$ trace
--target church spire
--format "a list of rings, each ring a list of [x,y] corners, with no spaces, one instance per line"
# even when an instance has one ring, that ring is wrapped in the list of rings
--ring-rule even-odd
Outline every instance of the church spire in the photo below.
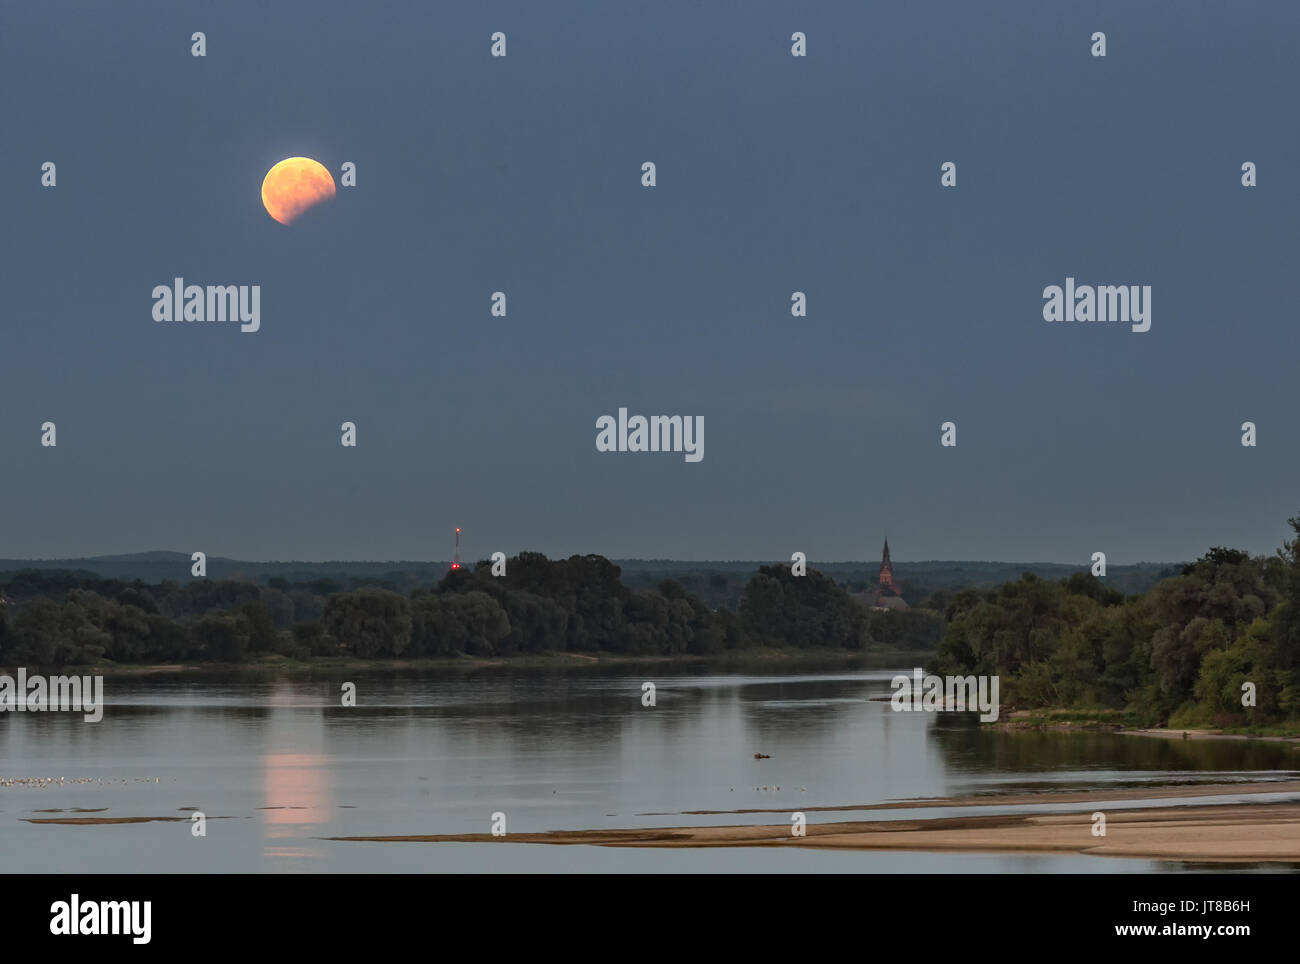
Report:
[[[884,545],[879,576],[880,591],[884,593],[897,594],[897,589],[894,583],[892,565],[888,543],[886,536]]]

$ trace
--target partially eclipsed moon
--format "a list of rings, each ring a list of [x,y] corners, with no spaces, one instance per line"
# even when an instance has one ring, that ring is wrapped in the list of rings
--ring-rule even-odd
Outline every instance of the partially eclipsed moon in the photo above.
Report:
[[[317,161],[304,157],[291,157],[277,163],[268,172],[263,182],[261,192],[263,204],[272,218],[283,224],[289,224],[307,209],[335,196],[335,184],[329,171]]]

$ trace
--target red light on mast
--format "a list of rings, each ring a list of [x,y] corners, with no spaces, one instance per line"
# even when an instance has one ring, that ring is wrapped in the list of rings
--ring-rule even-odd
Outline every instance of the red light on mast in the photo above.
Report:
[[[454,559],[451,568],[453,570],[457,570],[461,568],[459,558],[459,543],[461,528],[456,526],[455,531],[455,548]]]

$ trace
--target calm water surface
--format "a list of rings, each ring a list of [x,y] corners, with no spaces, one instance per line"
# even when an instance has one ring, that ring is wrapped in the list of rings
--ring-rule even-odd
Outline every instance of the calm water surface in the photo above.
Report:
[[[893,671],[713,676],[687,670],[610,671],[596,667],[562,671],[482,670],[471,673],[394,672],[251,680],[200,678],[107,679],[103,721],[86,725],[79,714],[0,714],[0,779],[63,778],[62,784],[0,786],[0,868],[7,872],[424,872],[428,871],[1099,872],[1186,870],[1186,865],[1100,858],[827,852],[796,849],[649,850],[490,844],[342,842],[322,836],[488,833],[494,811],[505,812],[510,832],[704,824],[783,823],[797,809],[974,793],[1113,788],[1118,806],[1130,788],[1185,782],[1291,779],[1300,775],[1300,753],[1290,745],[1258,742],[1179,741],[1089,733],[999,732],[954,715],[893,712],[885,701]],[[189,821],[105,826],[35,825],[24,818],[74,816],[73,807],[99,811],[86,816],[187,816],[190,807],[207,814],[207,837],[192,837]],[[778,814],[686,816],[683,810],[776,809]],[[866,819],[954,814],[950,808],[865,814]],[[343,678],[357,683],[358,707],[339,706]],[[641,686],[648,679],[657,685],[657,707],[641,706]],[[864,818],[850,813],[809,814],[810,822]]]

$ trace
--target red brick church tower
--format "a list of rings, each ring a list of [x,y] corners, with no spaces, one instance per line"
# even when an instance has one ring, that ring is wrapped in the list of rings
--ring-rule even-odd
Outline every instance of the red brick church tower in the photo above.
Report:
[[[879,577],[880,592],[883,594],[898,595],[898,590],[894,583],[892,566],[887,538],[884,545]]]
[[[909,608],[906,602],[901,597],[900,587],[895,583],[887,537],[884,544],[879,576],[879,586],[872,608],[885,609],[905,609]]]

